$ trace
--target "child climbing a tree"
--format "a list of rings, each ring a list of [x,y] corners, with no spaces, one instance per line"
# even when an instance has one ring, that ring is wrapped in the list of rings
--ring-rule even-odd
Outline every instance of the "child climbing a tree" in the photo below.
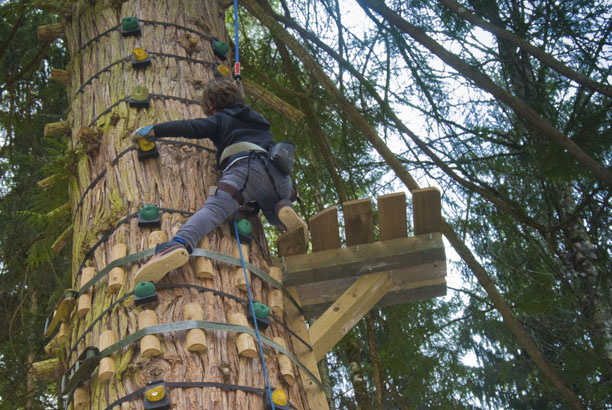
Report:
[[[241,205],[255,201],[271,224],[284,230],[303,229],[306,243],[308,242],[308,229],[306,223],[295,213],[290,200],[294,191],[289,174],[291,165],[271,161],[269,152],[275,143],[265,118],[245,104],[242,91],[232,79],[216,78],[205,85],[201,104],[208,117],[188,120],[166,122],[140,128],[133,135],[132,139],[136,142],[141,139],[152,141],[160,137],[209,138],[217,149],[217,166],[223,173],[216,187],[216,192],[210,193],[203,207],[191,216],[170,241],[156,245],[155,254],[136,274],[136,283],[144,281],[158,281],[170,271],[185,264],[197,243],[237,211]]]

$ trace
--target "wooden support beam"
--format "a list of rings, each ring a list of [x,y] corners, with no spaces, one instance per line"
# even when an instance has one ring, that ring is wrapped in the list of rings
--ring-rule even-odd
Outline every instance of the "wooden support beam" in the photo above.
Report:
[[[413,207],[414,235],[420,235],[435,232],[441,232],[441,202],[440,191],[436,188],[426,188],[412,191],[413,197]]]
[[[373,212],[371,198],[363,199],[345,202],[343,205],[345,226],[346,242],[347,246],[365,243],[373,242],[374,238],[374,225]]]
[[[312,251],[315,252],[324,250],[340,248],[341,244],[339,230],[337,206],[334,205],[325,209],[313,216],[309,220],[309,226],[311,235]]]
[[[309,330],[307,329],[304,317],[290,300],[287,297],[284,303],[285,307],[285,318],[287,326],[295,332],[298,336],[311,345],[311,340]],[[308,405],[308,409],[329,410],[329,406],[324,392],[304,373],[300,369],[300,375],[302,379]],[[313,350],[312,351],[297,339],[293,339],[293,353],[316,378],[321,379]],[[295,288],[287,288],[288,291],[298,304],[300,304],[299,296]]]
[[[392,281],[388,272],[381,272],[362,276],[341,295],[310,327],[310,333],[316,361],[320,361],[336,343],[358,323],[365,314],[371,310],[392,287]]]
[[[51,42],[59,38],[65,39],[65,28],[63,24],[59,23],[60,24],[53,24],[38,26],[37,29],[37,35],[39,40],[44,42],[47,41]]]
[[[60,69],[57,69],[53,68],[50,73],[50,77],[51,79],[59,82],[65,85],[70,85],[71,83],[70,75],[69,75],[68,71]]]
[[[382,241],[406,237],[407,231],[406,194],[403,192],[380,196],[377,198],[378,208],[379,234],[379,240]]]
[[[300,297],[305,317],[309,319],[320,315],[346,291],[359,277],[369,273],[389,271],[394,285],[376,306],[382,306],[405,303],[445,295],[446,258],[442,238],[439,233],[416,236],[339,249],[317,252],[311,254],[286,257],[284,261],[284,282],[289,281],[294,284]]]
[[[66,136],[70,135],[71,131],[68,125],[68,121],[62,121],[60,122],[46,123],[44,130],[44,137],[59,137]]]
[[[283,283],[287,286],[294,286],[357,276],[365,274],[396,269],[401,269],[445,260],[444,246],[440,234],[433,234],[414,237],[401,238],[387,241],[357,245],[343,248],[285,257],[285,268],[283,276]]]

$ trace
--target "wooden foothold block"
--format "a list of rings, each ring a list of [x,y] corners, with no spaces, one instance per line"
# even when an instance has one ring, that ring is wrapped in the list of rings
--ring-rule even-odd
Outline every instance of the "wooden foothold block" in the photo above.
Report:
[[[379,234],[379,240],[382,241],[406,237],[407,231],[406,194],[403,192],[380,196],[377,198],[378,206]]]
[[[89,393],[88,388],[82,385],[78,387],[74,390],[73,396],[74,410],[83,410],[88,406],[89,402]]]
[[[57,24],[42,25],[37,27],[37,36],[40,41],[47,41],[51,42],[59,38],[65,38],[65,28],[63,24],[59,23]]]
[[[414,232],[415,236],[418,235],[437,232],[441,232],[441,200],[440,191],[436,188],[425,188],[423,189],[415,190],[412,192],[413,196],[413,212]]]
[[[63,345],[70,331],[70,327],[68,323],[64,322],[61,322],[57,337],[59,342],[60,346]]]
[[[309,219],[309,225],[311,234],[312,246],[312,251],[314,252],[331,249],[335,249],[340,247],[341,243],[339,231],[338,216],[337,206],[333,205],[316,214]]]
[[[70,76],[68,72],[65,70],[52,68],[50,73],[50,77],[51,79],[59,82],[65,85],[70,85]]]
[[[44,130],[44,137],[62,137],[70,135],[71,131],[67,121],[62,121],[60,122],[46,123]]]
[[[167,241],[167,237],[164,231],[154,231],[149,234],[148,239],[148,244],[149,248],[155,247],[156,245]]]
[[[247,292],[247,284],[242,266],[235,268],[234,275],[234,283],[237,288],[243,291]],[[245,261],[245,262],[249,262],[249,244],[241,244],[242,251],[242,255]],[[240,259],[240,251],[236,243],[233,250],[233,255],[235,258]],[[251,277],[249,269],[247,272],[247,276],[250,284]]]
[[[112,269],[109,273],[108,283],[109,291],[113,293],[117,292],[123,286],[125,279],[125,271],[123,267],[118,266]],[[127,248],[126,244],[117,243],[112,249],[111,254],[111,260],[114,261],[121,258],[125,257],[127,254]]]
[[[161,355],[161,346],[157,335],[147,335],[140,339],[140,348],[142,357],[149,357]],[[158,320],[156,312],[152,310],[144,310],[138,314],[138,326],[140,330],[147,327],[153,326],[158,324]]]
[[[295,377],[294,373],[291,359],[286,355],[277,351],[277,358],[278,360],[280,373],[284,380],[288,385],[293,386],[295,382]],[[286,344],[283,338],[279,337],[274,337],[273,340],[275,343],[285,348],[286,348]]]
[[[100,360],[98,367],[98,373],[99,379],[103,382],[109,381],[113,377],[115,373],[115,360],[111,357],[105,357]],[[100,336],[99,343],[99,350],[101,351],[116,343],[116,333],[112,330],[108,330],[103,332]]]
[[[92,297],[91,298],[92,290],[91,286],[87,291],[80,296],[78,300],[78,304],[77,313],[79,318],[84,318],[91,309]],[[95,268],[91,267],[86,267],[82,270],[80,282],[80,287],[83,287],[87,283],[94,277],[96,272]]]
[[[196,276],[201,279],[210,279],[214,278],[215,274],[212,262],[210,258],[202,257],[196,257]],[[209,241],[207,237],[203,238],[197,246],[203,249],[210,249]]]
[[[373,219],[373,212],[371,198],[363,199],[345,202],[343,205],[345,226],[346,241],[347,247],[360,244],[374,242]]]
[[[249,333],[239,333],[236,337],[236,345],[240,356],[248,358],[253,358],[257,357],[257,351],[254,339]],[[247,319],[245,315],[241,313],[231,313],[229,316],[230,323],[247,327],[250,327],[248,323]]]
[[[187,350],[191,352],[203,352],[207,351],[207,346],[206,335],[203,329],[191,329],[187,331],[186,340]],[[197,303],[189,303],[183,307],[184,320],[204,320],[204,312],[201,305]]]
[[[281,319],[283,318],[284,305],[283,304],[284,296],[281,290],[274,288],[269,292],[268,303],[271,310],[272,314]],[[269,275],[278,282],[282,284],[282,270],[277,267],[270,267]]]

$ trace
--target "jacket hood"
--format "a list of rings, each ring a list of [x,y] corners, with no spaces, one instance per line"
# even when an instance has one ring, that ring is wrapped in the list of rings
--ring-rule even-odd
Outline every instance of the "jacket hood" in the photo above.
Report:
[[[248,106],[241,104],[234,104],[222,110],[227,114],[241,121],[246,122],[251,124],[254,128],[264,130],[269,130],[270,126],[266,119],[262,116],[253,110]]]

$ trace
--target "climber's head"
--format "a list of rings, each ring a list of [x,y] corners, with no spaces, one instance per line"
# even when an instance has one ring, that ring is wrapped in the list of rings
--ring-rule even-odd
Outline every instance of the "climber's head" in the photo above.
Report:
[[[240,88],[233,79],[225,78],[216,78],[205,84],[201,101],[204,112],[208,115],[211,115],[222,110],[231,105],[237,103],[244,104],[244,97]]]

